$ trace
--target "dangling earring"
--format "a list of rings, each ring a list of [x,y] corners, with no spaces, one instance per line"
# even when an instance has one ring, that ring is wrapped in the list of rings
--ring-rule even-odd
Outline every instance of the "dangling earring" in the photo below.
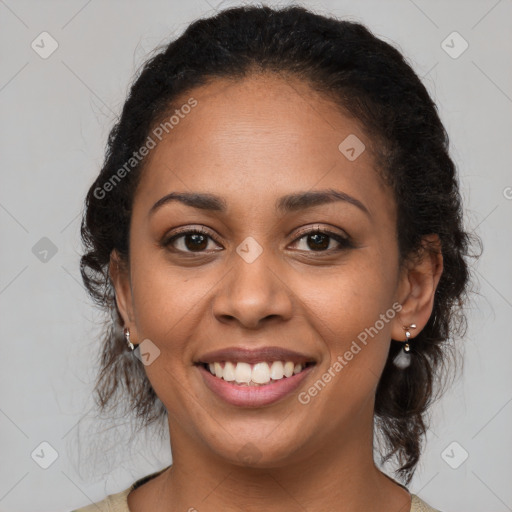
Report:
[[[130,335],[129,328],[124,328],[124,336],[130,350],[133,351],[135,347],[133,343],[131,343],[130,339]]]
[[[405,343],[402,350],[400,350],[396,357],[395,357],[393,361],[394,365],[401,369],[405,369],[405,368],[409,367],[411,361],[410,346],[408,342],[410,338],[411,334],[409,329],[416,329],[416,324],[412,324],[409,326],[404,326],[405,334],[406,338]]]

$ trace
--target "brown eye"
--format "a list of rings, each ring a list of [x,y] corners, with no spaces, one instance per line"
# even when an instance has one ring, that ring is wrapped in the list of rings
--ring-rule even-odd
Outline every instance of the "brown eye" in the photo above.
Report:
[[[328,249],[330,242],[330,237],[323,233],[314,233],[306,236],[309,242],[307,246],[315,250],[318,249]]]
[[[174,235],[164,241],[163,245],[167,247],[170,246],[177,251],[186,252],[203,252],[208,248],[208,244],[210,240],[215,242],[211,236],[206,231],[200,230],[187,230]]]
[[[352,245],[349,238],[326,230],[322,230],[317,228],[301,234],[301,236],[296,239],[295,243],[299,242],[304,239],[307,241],[298,249],[308,252],[332,252],[351,247]],[[334,241],[334,247],[330,244]]]
[[[202,250],[206,249],[207,245],[208,245],[207,236],[201,234],[193,233],[186,235],[182,235],[184,239],[184,244],[187,249],[193,251],[198,250]]]

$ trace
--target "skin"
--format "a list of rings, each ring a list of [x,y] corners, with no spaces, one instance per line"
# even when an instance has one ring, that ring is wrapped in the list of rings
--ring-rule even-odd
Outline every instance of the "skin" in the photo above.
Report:
[[[173,467],[128,494],[130,511],[185,511],[193,508],[200,512],[235,511],[342,511],[379,510],[383,512],[410,511],[411,495],[376,468],[372,453],[374,396],[392,339],[405,340],[404,325],[416,324],[412,338],[424,327],[431,315],[435,290],[442,271],[442,254],[423,253],[422,257],[399,268],[396,226],[396,207],[393,194],[378,175],[370,149],[371,144],[357,120],[343,115],[326,99],[301,82],[272,75],[252,75],[239,82],[218,79],[187,93],[180,105],[192,96],[199,104],[151,151],[135,196],[130,231],[130,266],[123,265],[114,250],[110,267],[118,307],[135,344],[149,338],[161,353],[145,370],[156,392],[168,410]],[[235,346],[254,348],[271,345],[284,347],[313,356],[318,364],[296,392],[271,405],[254,409],[229,405],[210,392],[193,362],[208,351]],[[396,302],[402,305],[401,311],[305,406],[297,400],[297,393],[308,389],[358,337]],[[367,208],[369,215],[348,202],[338,201],[284,214],[274,210],[274,202],[284,194],[333,188],[356,198]],[[229,207],[225,213],[197,209],[174,200],[149,215],[152,204],[170,192],[204,192],[221,196]],[[190,237],[182,237],[166,248],[160,242],[184,226],[206,229],[212,238],[206,238],[198,253]],[[355,247],[344,247],[331,237],[316,242],[298,231],[318,227],[351,237]],[[350,134],[355,134],[368,148],[355,160],[350,162],[337,147]],[[250,235],[264,250],[256,260],[248,264],[235,250]],[[251,442],[259,457],[242,461],[238,452]]]

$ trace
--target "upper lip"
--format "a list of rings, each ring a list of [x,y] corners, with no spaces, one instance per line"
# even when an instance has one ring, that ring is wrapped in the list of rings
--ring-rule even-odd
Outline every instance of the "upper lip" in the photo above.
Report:
[[[257,349],[250,349],[238,347],[232,347],[209,352],[199,357],[195,362],[195,364],[220,362],[225,361],[255,363],[265,361],[291,361],[296,364],[300,363],[303,364],[307,362],[315,362],[314,358],[298,352],[285,349],[281,347],[270,346]]]

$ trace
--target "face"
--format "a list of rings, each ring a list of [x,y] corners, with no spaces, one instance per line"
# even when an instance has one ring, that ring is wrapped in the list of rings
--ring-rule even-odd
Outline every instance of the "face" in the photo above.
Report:
[[[344,437],[370,432],[374,395],[388,352],[391,338],[404,341],[404,321],[420,325],[428,319],[432,288],[412,279],[412,273],[399,269],[395,204],[392,191],[382,182],[369,149],[370,143],[357,121],[343,115],[327,100],[313,92],[305,83],[262,75],[240,81],[217,80],[187,93],[179,105],[192,97],[198,102],[150,152],[134,201],[130,233],[130,267],[125,272],[110,265],[119,309],[135,343],[145,342],[150,355],[145,370],[157,394],[168,410],[171,438],[179,445],[193,445],[205,456],[218,457],[237,464],[259,466],[287,464],[336,445]],[[273,360],[309,361],[305,370],[264,386],[250,389],[214,376],[198,362],[244,362],[241,354],[207,357],[210,352],[227,349],[254,351],[270,347],[292,351],[295,355],[272,352],[256,354],[256,361],[269,362],[269,370],[281,371]],[[170,193],[208,194],[209,201],[160,200]],[[330,198],[309,195],[330,190]],[[238,376],[248,367],[241,365]]]

